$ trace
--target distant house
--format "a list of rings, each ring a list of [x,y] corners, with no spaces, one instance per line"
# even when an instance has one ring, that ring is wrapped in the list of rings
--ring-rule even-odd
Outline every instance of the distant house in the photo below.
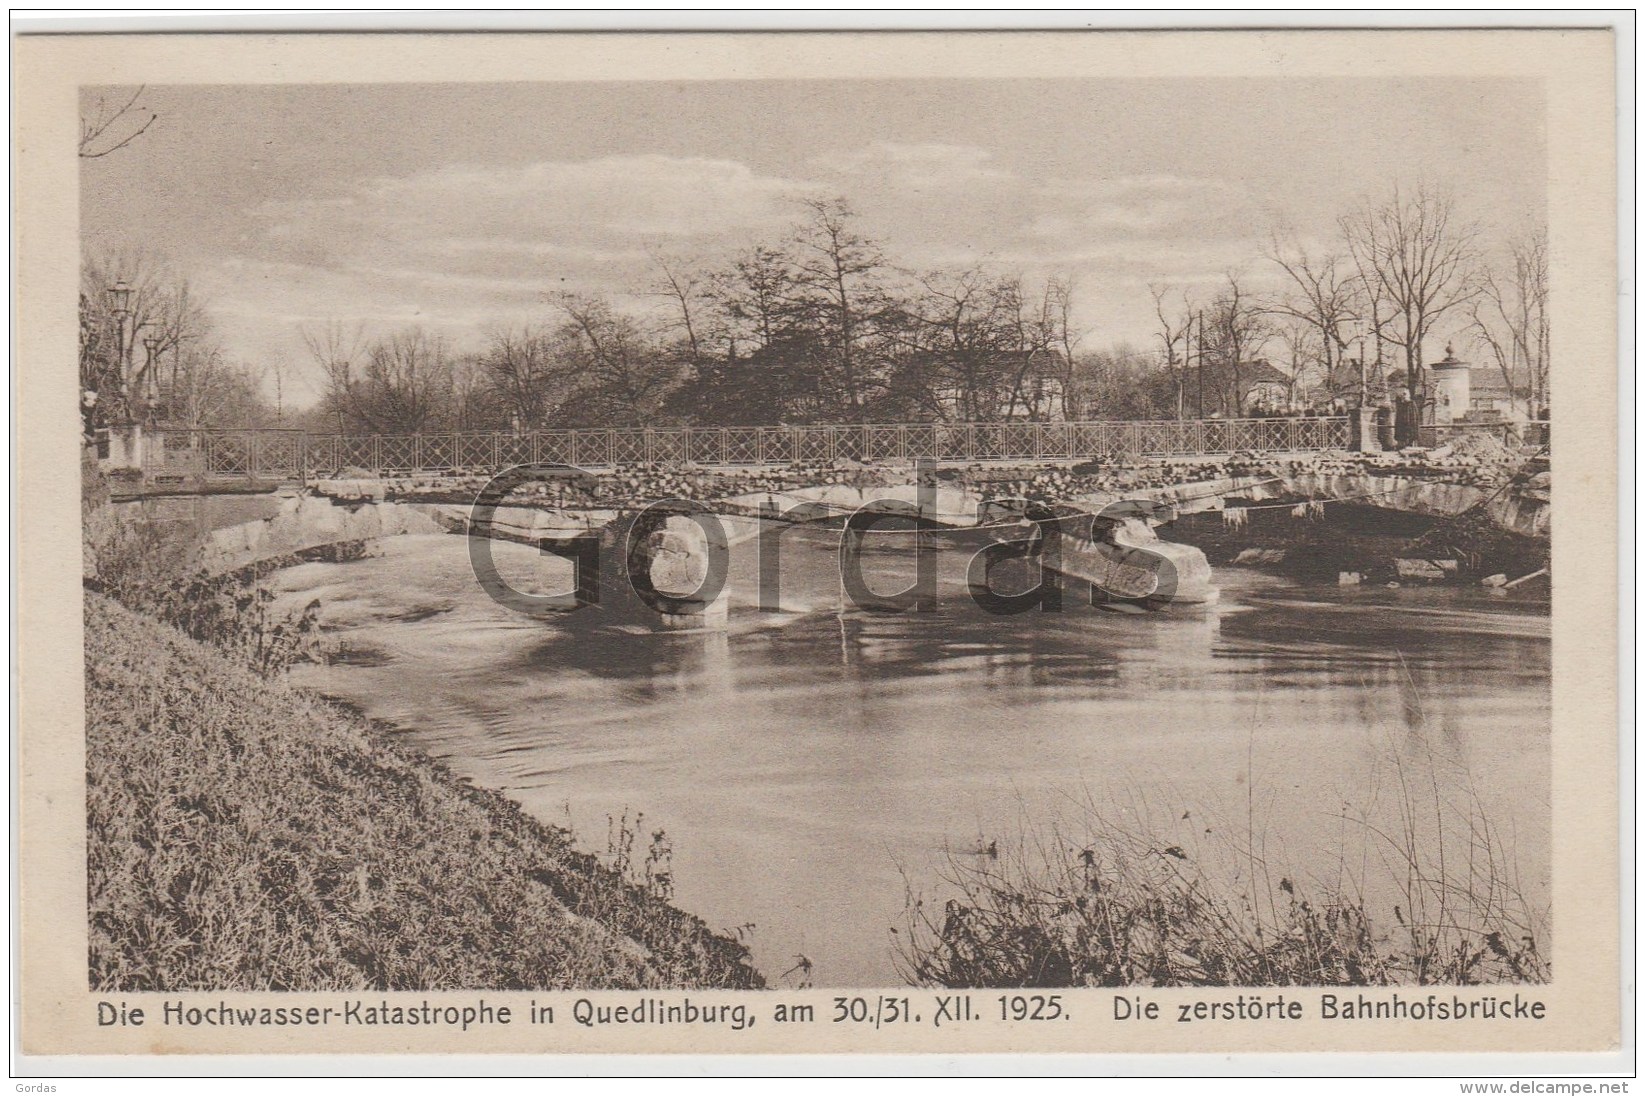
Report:
[[[1239,383],[1241,394],[1241,402],[1247,415],[1285,410],[1291,405],[1295,389],[1293,378],[1264,359],[1241,363],[1239,371]]]
[[[1470,370],[1470,394],[1468,418],[1484,420],[1509,417],[1525,410],[1529,403],[1529,390],[1525,387],[1510,389],[1500,370],[1492,368],[1475,368]]]
[[[985,387],[980,391],[969,392],[954,363],[936,355],[922,355],[910,360],[918,376],[927,377],[929,397],[945,419],[965,419],[967,406],[975,404],[982,419],[1007,418],[1044,421],[1062,417],[1066,364],[1060,351],[1045,349],[1031,351],[1005,351],[990,353],[979,371]]]
[[[1374,404],[1389,383],[1386,378],[1379,382],[1373,364],[1367,363],[1363,368],[1360,358],[1344,356],[1338,359],[1328,377],[1324,378],[1317,387],[1316,396],[1322,396],[1326,399],[1336,398],[1357,400],[1363,384]]]
[[[1007,355],[1006,369],[1013,379],[1020,373],[1022,381],[1018,405],[1009,412],[1014,417],[1045,421],[1060,417],[1064,407],[1064,391],[1067,372],[1066,363],[1060,351],[1042,350],[1017,352]]]

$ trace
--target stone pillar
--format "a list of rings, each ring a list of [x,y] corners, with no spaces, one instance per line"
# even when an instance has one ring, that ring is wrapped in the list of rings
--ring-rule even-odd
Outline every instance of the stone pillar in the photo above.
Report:
[[[1471,370],[1467,363],[1455,359],[1452,347],[1448,345],[1445,359],[1430,366],[1435,384],[1433,423],[1443,425],[1467,416],[1470,408],[1471,398]]]
[[[1378,437],[1376,408],[1362,405],[1349,410],[1350,426],[1350,450],[1356,452],[1378,452],[1382,449]]]
[[[107,469],[141,469],[143,465],[143,434],[141,424],[132,422],[110,425],[109,430],[109,450],[103,466]]]

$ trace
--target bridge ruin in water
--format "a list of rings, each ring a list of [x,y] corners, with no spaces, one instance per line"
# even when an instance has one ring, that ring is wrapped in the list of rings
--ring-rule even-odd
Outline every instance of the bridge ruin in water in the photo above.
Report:
[[[155,431],[145,439],[141,476],[111,477],[115,498],[269,494],[274,514],[200,531],[208,570],[223,571],[327,544],[441,530],[532,544],[563,557],[568,546],[598,544],[625,577],[641,574],[641,586],[680,593],[696,590],[708,568],[709,539],[687,511],[713,516],[727,551],[777,522],[853,521],[870,525],[892,516],[918,526],[954,529],[1001,528],[1016,539],[1035,526],[1026,506],[1037,502],[1041,520],[1086,520],[1081,545],[1101,539],[1114,562],[1088,557],[1082,579],[1104,579],[1125,594],[1147,598],[1151,579],[1126,563],[1172,557],[1187,576],[1205,566],[1199,550],[1159,540],[1152,529],[1173,516],[1241,507],[1339,502],[1448,518],[1482,506],[1503,529],[1546,537],[1548,493],[1507,489],[1432,454],[1350,453],[1347,417],[1138,423],[991,424],[549,431],[521,435],[452,433],[355,438],[288,431]],[[625,518],[671,496],[687,476],[694,485],[675,513],[654,515],[636,553]],[[724,616],[724,600],[668,602],[687,627]],[[517,480],[479,515],[474,504],[492,478],[513,469]],[[570,475],[584,480],[576,492],[547,486]],[[1112,478],[1088,473],[1106,468],[1134,470]],[[1504,433],[1527,456],[1537,448]],[[610,543],[622,527],[627,553]],[[1207,568],[1196,598],[1209,589]]]

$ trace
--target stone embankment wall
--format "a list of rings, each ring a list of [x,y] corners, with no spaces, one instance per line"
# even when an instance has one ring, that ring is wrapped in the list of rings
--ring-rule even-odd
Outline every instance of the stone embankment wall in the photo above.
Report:
[[[264,560],[276,559],[331,544],[372,541],[391,536],[411,534],[467,533],[471,524],[471,507],[456,504],[386,501],[369,495],[340,500],[323,495],[296,495],[279,500],[274,515],[202,531],[199,566],[214,575],[237,570]],[[618,516],[616,511],[568,513],[515,506],[496,508],[488,531],[493,537],[535,545],[544,539],[567,538],[600,528]]]
[[[379,502],[339,505],[326,497],[298,495],[283,499],[275,516],[230,525],[207,532],[201,547],[200,566],[214,574],[232,571],[265,560],[335,543],[374,540],[393,535],[443,532],[446,528],[430,513],[434,508],[427,505]]]

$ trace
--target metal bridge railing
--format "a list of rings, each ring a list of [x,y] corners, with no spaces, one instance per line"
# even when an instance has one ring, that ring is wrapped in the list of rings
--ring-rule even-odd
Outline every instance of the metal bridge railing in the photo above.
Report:
[[[240,479],[265,481],[306,480],[306,436],[302,430],[277,428],[223,429],[150,428],[143,430],[141,454],[144,472],[151,477],[173,476],[219,480]]]
[[[1348,448],[1350,422],[1344,417],[1217,420],[941,423],[651,429],[559,429],[525,433],[457,432],[364,436],[308,434],[295,430],[157,430],[150,432],[145,465],[211,479],[287,480],[337,476],[355,468],[368,475],[488,473],[525,463],[563,463],[595,468],[659,464],[734,466],[931,459],[963,462],[1080,460],[1101,456],[1120,458],[1220,455],[1241,452],[1294,452]]]

